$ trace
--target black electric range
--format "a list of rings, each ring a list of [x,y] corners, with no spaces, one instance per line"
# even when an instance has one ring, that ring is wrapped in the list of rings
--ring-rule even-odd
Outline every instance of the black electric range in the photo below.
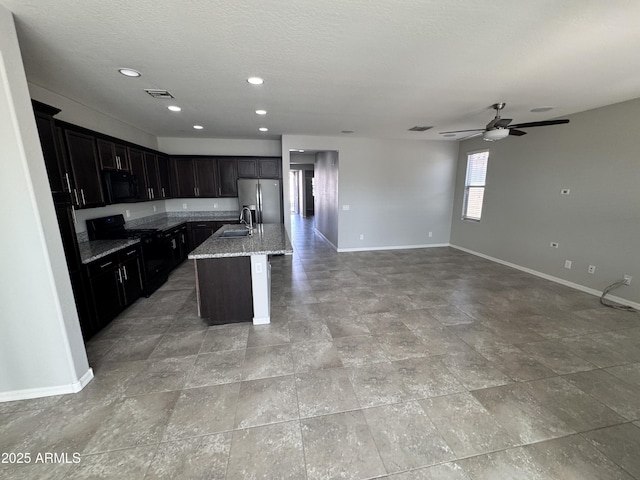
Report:
[[[141,246],[143,282],[144,295],[148,297],[163,284],[167,281],[170,268],[170,262],[165,240],[161,231],[157,229],[129,229],[125,228],[125,221],[122,214],[96,218],[87,220],[87,231],[89,240],[128,239],[139,239]]]

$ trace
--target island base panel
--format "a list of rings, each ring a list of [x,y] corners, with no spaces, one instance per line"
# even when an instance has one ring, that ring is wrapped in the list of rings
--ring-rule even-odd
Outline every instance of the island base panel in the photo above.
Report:
[[[251,275],[251,257],[230,257],[222,258],[196,260],[196,269],[198,296],[198,305],[200,317],[207,320],[209,325],[214,325],[253,321],[253,301]]]

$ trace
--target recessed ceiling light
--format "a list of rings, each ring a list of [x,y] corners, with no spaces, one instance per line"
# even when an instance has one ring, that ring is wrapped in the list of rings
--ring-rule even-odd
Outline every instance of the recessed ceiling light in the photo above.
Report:
[[[539,107],[531,109],[530,111],[535,113],[546,112],[551,110],[555,107],[549,106],[545,106],[543,107]]]
[[[247,82],[253,85],[260,85],[264,83],[264,81],[262,78],[258,77],[249,77],[247,80]]]
[[[129,68],[121,68],[117,71],[123,75],[127,76],[128,77],[140,77],[141,73],[133,69]]]
[[[181,107],[173,105],[166,107],[171,111],[176,112],[180,112],[182,110]]]
[[[263,109],[259,109],[255,111],[256,114],[261,115],[266,115],[267,113],[267,111]]]
[[[193,125],[193,128],[197,130],[202,130],[204,127],[200,125]]]
[[[268,130],[269,129],[265,127],[261,127],[260,126],[259,131],[263,132],[267,132]]]
[[[355,132],[351,130],[350,130],[342,130],[341,133],[346,134],[350,134]]]

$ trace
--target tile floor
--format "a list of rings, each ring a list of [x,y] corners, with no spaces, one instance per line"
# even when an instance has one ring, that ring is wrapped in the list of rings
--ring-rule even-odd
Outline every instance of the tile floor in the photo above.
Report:
[[[640,315],[601,308],[596,298],[453,249],[442,248],[337,254],[312,232],[310,222],[294,218],[294,256],[273,258],[272,325],[256,327],[243,323],[208,328],[196,315],[193,270],[189,261],[174,272],[167,284],[150,298],[139,300],[87,345],[96,378],[79,394],[0,404],[0,452],[61,453],[81,453],[80,463],[12,465],[0,464],[1,479],[74,479],[97,478],[140,479],[380,479],[399,480],[452,479],[640,479]]]

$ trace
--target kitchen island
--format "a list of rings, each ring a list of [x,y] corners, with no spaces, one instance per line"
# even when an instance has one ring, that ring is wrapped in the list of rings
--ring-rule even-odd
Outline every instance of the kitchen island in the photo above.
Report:
[[[250,236],[236,237],[224,237],[225,233],[234,232],[245,228],[237,225],[225,225],[217,231],[207,240],[189,254],[188,258],[195,261],[198,310],[199,316],[207,320],[210,325],[252,321],[254,325],[270,323],[270,266],[267,256],[281,254],[293,254],[293,249],[283,224],[259,224],[254,227]]]

